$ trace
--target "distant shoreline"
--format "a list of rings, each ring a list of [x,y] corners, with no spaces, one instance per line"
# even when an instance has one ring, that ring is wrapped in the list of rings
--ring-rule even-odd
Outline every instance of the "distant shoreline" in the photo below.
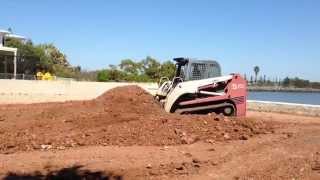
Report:
[[[266,92],[301,92],[316,93],[320,93],[320,89],[304,88],[299,88],[283,87],[274,87],[258,86],[248,86],[248,91],[258,92],[262,91],[261,92],[265,91]]]

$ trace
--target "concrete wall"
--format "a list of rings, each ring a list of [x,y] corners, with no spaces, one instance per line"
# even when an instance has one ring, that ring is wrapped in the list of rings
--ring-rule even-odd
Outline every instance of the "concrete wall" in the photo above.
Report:
[[[118,86],[133,85],[137,85],[152,93],[158,86],[154,83],[123,83],[109,82],[105,83],[99,82],[91,82],[63,81],[41,81],[19,80],[0,80],[0,104],[25,103],[50,102],[58,102],[72,100],[85,100],[92,99],[100,95],[106,91],[110,89]]]

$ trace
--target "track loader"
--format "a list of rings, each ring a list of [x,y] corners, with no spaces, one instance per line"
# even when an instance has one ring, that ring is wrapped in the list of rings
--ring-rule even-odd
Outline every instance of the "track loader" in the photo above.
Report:
[[[185,58],[175,58],[176,66],[176,72],[175,77],[171,80],[165,77],[161,78],[159,83],[159,87],[155,95],[155,97],[160,103],[166,111],[172,113],[188,114],[209,113],[214,112],[218,114],[222,113],[226,116],[246,116],[247,82],[238,74],[232,74],[224,76],[221,76],[221,70],[220,66],[216,61],[208,60],[197,60]]]

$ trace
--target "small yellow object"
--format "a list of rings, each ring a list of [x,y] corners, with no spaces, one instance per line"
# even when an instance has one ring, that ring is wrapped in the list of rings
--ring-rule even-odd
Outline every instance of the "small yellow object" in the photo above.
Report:
[[[37,80],[42,80],[43,76],[43,73],[40,71],[36,73]]]
[[[42,80],[52,80],[53,79],[52,75],[48,72],[47,72],[42,76]]]

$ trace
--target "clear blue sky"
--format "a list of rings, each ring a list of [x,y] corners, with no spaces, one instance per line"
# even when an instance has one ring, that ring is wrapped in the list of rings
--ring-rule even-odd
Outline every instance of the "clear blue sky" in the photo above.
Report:
[[[182,56],[204,59],[217,59],[222,66],[224,74],[235,72],[253,74],[253,65],[261,66],[261,73],[272,77],[297,76],[320,82],[320,0],[227,0],[223,1],[205,0],[115,0],[93,0],[89,1],[67,0],[38,1],[34,0],[1,0],[0,15],[0,29],[12,28],[14,32],[30,38],[36,43],[52,42],[66,53],[72,65],[80,65],[84,68],[91,69],[103,68],[110,64],[118,64],[123,58],[141,59],[149,55],[163,61]]]

